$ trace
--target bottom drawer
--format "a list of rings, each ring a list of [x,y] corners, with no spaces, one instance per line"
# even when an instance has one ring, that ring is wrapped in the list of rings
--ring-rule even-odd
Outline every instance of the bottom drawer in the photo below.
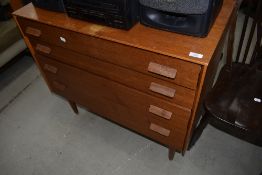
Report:
[[[42,69],[53,92],[58,94],[77,103],[87,107],[90,111],[98,114],[115,122],[161,143],[168,146],[173,146],[180,151],[183,149],[184,141],[186,135],[187,127],[190,115],[190,111],[153,96],[141,92],[101,77],[73,67],[66,65],[39,55],[37,55]]]

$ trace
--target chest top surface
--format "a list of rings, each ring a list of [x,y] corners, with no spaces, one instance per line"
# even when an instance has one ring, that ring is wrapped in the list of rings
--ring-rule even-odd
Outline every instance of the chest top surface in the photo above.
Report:
[[[14,12],[14,15],[17,16],[29,19],[53,26],[62,28],[84,34],[131,46],[134,47],[146,50],[192,62],[197,64],[208,65],[230,20],[235,4],[235,0],[224,0],[223,6],[212,28],[207,37],[203,38],[188,36],[170,32],[163,31],[151,28],[138,24],[128,31],[117,29],[88,22],[68,17],[65,13],[61,13],[49,11],[34,7],[31,3]],[[202,59],[190,57],[188,53],[193,52],[203,54],[203,58]]]

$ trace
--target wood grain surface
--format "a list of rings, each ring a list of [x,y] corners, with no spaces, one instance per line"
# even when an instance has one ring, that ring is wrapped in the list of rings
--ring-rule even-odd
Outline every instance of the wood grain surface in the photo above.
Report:
[[[212,86],[213,81],[231,19],[235,11],[236,0],[224,0],[223,6],[208,36],[204,38],[198,38],[154,29],[138,24],[128,31],[121,30],[95,24],[71,18],[63,13],[53,12],[37,8],[29,4],[13,13],[14,17],[31,52],[43,76],[51,91],[66,98],[75,113],[78,113],[76,103],[85,106],[92,112],[167,146],[169,150],[169,158],[173,159],[175,151],[185,152],[193,130],[201,113],[202,102],[205,96]],[[190,51],[204,55],[202,59],[189,56]]]
[[[120,30],[83,21],[68,17],[66,14],[62,13],[47,11],[42,9],[36,8],[31,4],[26,5],[25,7],[14,12],[14,15],[26,18],[53,26],[66,29],[71,31],[75,31],[86,35],[93,36],[118,43],[162,54],[192,62],[204,65],[208,65],[223,34],[227,23],[234,8],[235,2],[234,0],[224,0],[223,6],[208,36],[204,38],[198,38],[159,30],[146,27],[140,24],[138,24],[128,31]],[[203,59],[198,59],[189,57],[189,52],[196,52],[204,55]]]

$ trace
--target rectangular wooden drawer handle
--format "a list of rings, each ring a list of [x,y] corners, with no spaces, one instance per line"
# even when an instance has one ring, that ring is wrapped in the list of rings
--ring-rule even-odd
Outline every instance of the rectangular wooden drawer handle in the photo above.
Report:
[[[37,44],[36,46],[36,50],[46,54],[50,54],[51,52],[51,48],[47,46],[45,46],[41,44]]]
[[[58,90],[63,91],[66,89],[66,86],[63,84],[59,82],[55,81],[53,81],[53,87]]]
[[[167,96],[173,98],[175,95],[176,90],[172,88],[167,87],[156,83],[152,82],[149,88],[151,91]]]
[[[177,70],[173,68],[171,68],[167,66],[162,65],[152,62],[150,62],[148,67],[148,71],[154,73],[170,78],[174,79],[176,76]]]
[[[44,67],[44,69],[52,73],[56,74],[58,70],[59,69],[51,65],[47,64],[45,64]]]
[[[40,37],[42,33],[41,30],[31,27],[27,27],[25,33],[36,37]]]
[[[163,118],[170,120],[171,118],[173,113],[169,111],[163,109],[155,106],[154,105],[150,105],[149,110],[149,112]]]
[[[150,130],[154,131],[164,136],[168,137],[170,134],[170,130],[167,129],[153,123],[151,123],[150,126]]]

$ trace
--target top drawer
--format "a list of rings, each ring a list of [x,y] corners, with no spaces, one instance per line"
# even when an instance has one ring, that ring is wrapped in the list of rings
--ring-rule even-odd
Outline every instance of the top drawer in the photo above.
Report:
[[[41,40],[49,43],[79,52],[86,55],[99,59],[124,67],[162,79],[192,89],[196,89],[201,66],[196,64],[155,53],[132,47],[106,40],[86,35],[56,27],[51,26],[34,21],[22,18],[18,18],[18,21],[23,31],[26,36]]]

